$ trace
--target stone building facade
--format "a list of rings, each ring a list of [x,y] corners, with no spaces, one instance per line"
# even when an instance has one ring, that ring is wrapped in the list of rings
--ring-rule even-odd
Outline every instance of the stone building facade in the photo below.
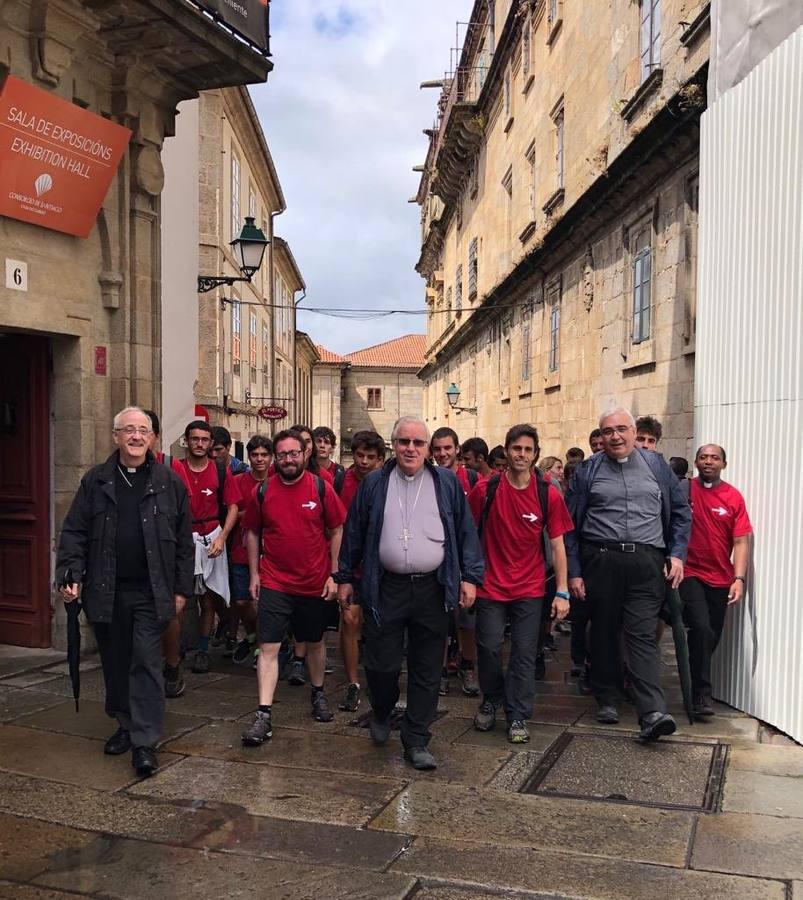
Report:
[[[424,278],[429,311],[426,362],[420,374],[425,384],[424,416],[432,426],[451,423],[463,439],[475,433],[497,444],[512,423],[529,420],[540,428],[543,453],[561,455],[571,444],[584,447],[601,411],[613,403],[629,406],[637,415],[654,414],[664,423],[663,453],[688,457],[693,433],[693,401],[699,118],[705,104],[709,4],[692,0],[615,0],[608,4],[579,4],[561,0],[476,0],[456,68],[444,81],[417,197],[422,209],[422,252],[416,268]],[[445,393],[451,382],[459,386],[461,411],[450,410]]]
[[[130,403],[158,406],[161,375],[161,194],[163,185],[162,146],[173,132],[176,104],[205,90],[265,80],[272,66],[269,60],[184,0],[125,0],[112,4],[63,0],[8,0],[0,5],[0,84],[9,74],[61,99],[131,129],[133,135],[88,238],[75,237],[9,218],[0,219],[2,257],[27,266],[27,292],[7,278],[0,282],[0,340],[3,344],[0,405],[4,411],[0,487],[0,641],[37,646],[49,646],[62,619],[53,617],[51,552],[61,522],[83,473],[112,450],[111,425],[113,412]]]
[[[295,331],[295,413],[291,424],[295,423],[308,425],[312,421],[313,409],[313,373],[315,364],[321,359],[317,348],[308,335],[304,332]]]
[[[350,463],[350,441],[354,433],[361,430],[376,430],[389,445],[393,423],[403,415],[422,416],[423,386],[417,374],[424,362],[425,335],[412,334],[342,356],[318,346],[320,361],[315,364],[313,382],[313,402],[314,424],[329,426],[338,437],[341,459]]]

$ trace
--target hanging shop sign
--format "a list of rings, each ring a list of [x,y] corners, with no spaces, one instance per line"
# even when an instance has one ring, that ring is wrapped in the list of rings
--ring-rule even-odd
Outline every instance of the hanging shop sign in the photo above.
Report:
[[[200,0],[200,5],[208,10],[239,35],[264,51],[268,50],[268,0]]]
[[[0,215],[84,238],[90,233],[131,136],[130,130],[17,78],[9,75],[0,89]]]
[[[270,405],[261,407],[256,414],[262,418],[268,420],[278,420],[286,418],[288,414],[287,410],[280,406],[275,406]]]

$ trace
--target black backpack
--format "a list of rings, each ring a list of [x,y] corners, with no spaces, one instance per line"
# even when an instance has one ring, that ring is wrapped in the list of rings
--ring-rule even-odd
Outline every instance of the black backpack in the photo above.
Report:
[[[466,473],[469,486],[473,489],[476,485],[479,479],[479,475],[477,471],[473,469],[465,468]]]
[[[341,495],[347,472],[347,471],[344,467],[337,464],[333,464],[336,468],[333,483],[334,490],[339,496]]]
[[[543,477],[539,469],[535,469],[536,487],[544,525],[542,532],[544,557],[547,579],[552,575],[552,569],[551,546],[548,535],[548,497],[549,485]],[[495,494],[499,486],[501,475],[497,474],[490,477],[478,527],[478,533],[481,539]]]

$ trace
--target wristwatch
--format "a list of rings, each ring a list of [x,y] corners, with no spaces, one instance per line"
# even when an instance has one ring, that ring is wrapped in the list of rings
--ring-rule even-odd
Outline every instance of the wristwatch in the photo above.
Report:
[[[555,596],[565,600],[570,600],[570,595],[568,592],[560,591],[556,591]]]
[[[733,580],[735,581],[738,580],[742,582],[744,584],[746,584],[746,577],[744,576],[735,575]]]

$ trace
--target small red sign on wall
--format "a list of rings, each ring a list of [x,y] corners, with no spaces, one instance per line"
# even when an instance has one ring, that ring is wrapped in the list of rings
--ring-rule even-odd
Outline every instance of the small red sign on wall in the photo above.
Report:
[[[94,371],[96,375],[107,376],[107,346],[94,346]]]

